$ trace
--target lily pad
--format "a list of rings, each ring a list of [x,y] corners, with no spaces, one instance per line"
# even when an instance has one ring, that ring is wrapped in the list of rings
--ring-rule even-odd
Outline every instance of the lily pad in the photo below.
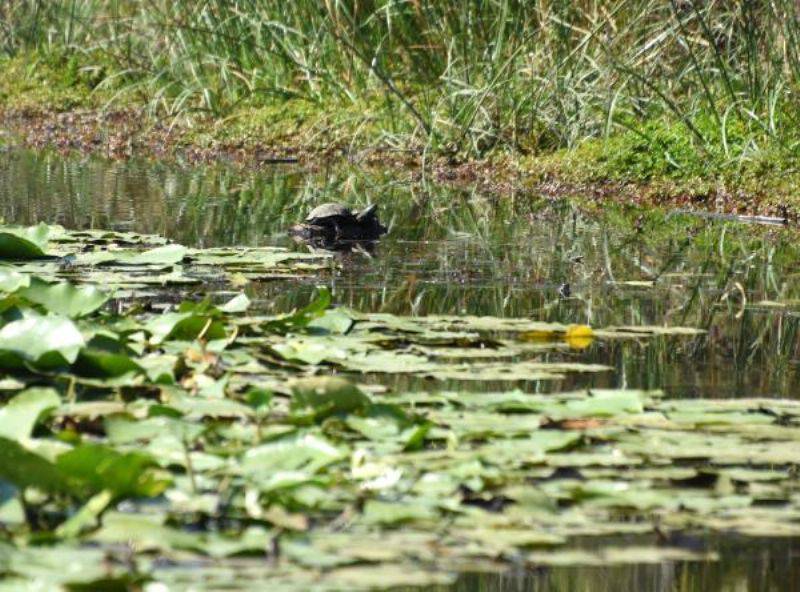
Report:
[[[79,351],[85,344],[84,338],[73,322],[63,317],[31,315],[22,319],[10,322],[0,329],[0,366],[9,367],[16,367],[25,362],[29,362],[40,368],[54,368],[72,364],[77,358]]]
[[[34,426],[42,415],[55,409],[60,405],[61,399],[54,389],[46,388],[32,388],[21,392],[0,408],[0,437],[12,440],[20,440],[30,436]]]
[[[292,399],[291,406],[293,414],[298,417],[307,417],[317,421],[336,413],[345,413],[367,409],[370,404],[370,399],[350,382],[342,378],[330,377],[312,377],[294,380],[290,385],[292,392]]]
[[[51,284],[35,277],[30,279],[29,284],[18,290],[18,294],[29,301],[41,305],[49,312],[73,318],[83,317],[94,312],[104,305],[109,300],[110,295],[94,286],[84,286],[76,287],[69,283],[64,282]]]
[[[44,258],[48,255],[44,252],[47,247],[50,229],[45,223],[34,227],[26,228],[4,226],[0,227],[0,259],[20,260]]]

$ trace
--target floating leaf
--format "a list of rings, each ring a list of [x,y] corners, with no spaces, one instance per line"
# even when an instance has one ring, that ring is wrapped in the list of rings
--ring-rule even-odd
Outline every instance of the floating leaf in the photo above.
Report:
[[[152,497],[164,491],[170,482],[164,475],[152,470],[156,465],[155,460],[148,455],[137,452],[120,453],[108,447],[96,444],[83,444],[57,457],[56,464],[58,471],[72,482],[76,488],[86,488],[94,494],[103,490],[108,490],[116,497]]]
[[[0,478],[13,484],[20,488],[35,487],[45,492],[68,493],[73,493],[73,485],[63,473],[51,461],[39,454],[28,449],[16,440],[0,437]]]
[[[156,317],[146,324],[145,328],[152,336],[152,343],[159,344],[167,340],[192,340],[197,338],[201,335],[207,339],[223,339],[226,335],[223,324],[210,316],[188,312],[179,312],[175,313],[167,313]]]
[[[20,273],[10,268],[0,267],[0,291],[11,293],[16,291],[21,288],[27,287],[30,283],[30,276],[26,274]]]
[[[673,561],[708,561],[716,559],[716,555],[712,553],[671,547],[610,547],[597,551],[585,551],[577,550],[545,552],[537,552],[529,554],[526,560],[532,565],[548,565],[552,566],[587,565],[603,566],[625,564],[661,563]]]
[[[104,516],[102,527],[91,536],[91,540],[101,543],[112,544],[127,544],[132,546],[139,552],[154,551],[152,550],[171,551],[175,549],[188,549],[203,552],[206,543],[203,537],[196,533],[183,532],[164,525],[164,516],[109,512]]]
[[[31,315],[22,319],[8,323],[0,329],[0,366],[17,366],[23,361],[29,362],[41,368],[47,369],[72,364],[76,359],[80,350],[85,344],[83,337],[73,322],[63,317]]]
[[[81,375],[102,378],[118,378],[130,374],[140,374],[144,372],[141,366],[126,354],[113,353],[97,349],[84,348],[80,352],[75,364],[75,371]]]
[[[370,404],[370,399],[350,382],[342,378],[330,377],[312,377],[293,381],[290,385],[292,392],[292,399],[291,406],[293,414],[298,417],[307,417],[318,421],[335,413],[346,413],[366,409]]]
[[[42,415],[60,406],[60,398],[54,389],[47,388],[32,388],[22,392],[14,397],[0,409],[0,436],[13,440],[28,438],[31,434],[34,426]]]
[[[27,228],[0,226],[0,259],[22,260],[48,257],[45,252],[51,228],[44,224]]]
[[[106,265],[110,264],[135,266],[140,265],[167,266],[176,264],[182,261],[188,252],[187,248],[181,245],[175,244],[170,244],[139,252],[126,250],[116,251],[104,251],[85,258],[85,263],[100,264]]]
[[[273,476],[277,472],[302,472],[308,474],[313,474],[330,465],[345,458],[348,454],[347,450],[337,446],[322,437],[308,433],[279,440],[250,449],[245,454],[242,461],[242,470],[248,475],[256,479]]]
[[[94,312],[104,305],[108,300],[110,295],[94,286],[84,286],[76,287],[69,283],[65,282],[53,284],[46,282],[34,277],[30,279],[29,285],[20,289],[17,293],[29,301],[41,305],[49,312],[74,318],[85,316]]]
[[[435,508],[429,503],[422,501],[392,502],[387,502],[376,500],[368,500],[365,504],[363,512],[363,520],[369,524],[395,525],[420,521],[431,521],[437,519],[439,515]]]
[[[226,313],[241,313],[247,310],[250,305],[250,299],[243,293],[234,297],[223,305],[219,307],[219,310]]]

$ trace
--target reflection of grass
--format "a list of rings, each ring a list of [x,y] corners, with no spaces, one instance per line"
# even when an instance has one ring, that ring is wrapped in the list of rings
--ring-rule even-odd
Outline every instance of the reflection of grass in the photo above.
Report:
[[[598,355],[627,373],[633,382],[655,387],[696,381],[688,374],[696,363],[727,392],[752,388],[762,392],[791,392],[798,325],[794,311],[800,294],[792,269],[799,252],[791,232],[780,230],[765,238],[760,228],[619,207],[594,209],[527,200],[490,202],[477,194],[429,185],[424,192],[417,185],[400,185],[390,177],[345,169],[302,176],[282,168],[247,175],[225,167],[176,169],[133,162],[108,165],[98,161],[40,159],[20,154],[0,165],[10,187],[1,208],[5,219],[28,223],[40,219],[72,226],[106,227],[125,220],[125,227],[147,232],[161,232],[188,245],[289,243],[281,234],[318,201],[337,200],[356,206],[378,202],[383,220],[392,224],[392,232],[378,247],[374,260],[357,255],[344,261],[345,269],[331,282],[337,302],[362,310],[378,310],[398,314],[454,313],[489,314],[596,326],[650,324],[699,326],[709,330],[707,337],[693,341],[654,340],[642,348],[634,345],[591,347],[587,355]],[[259,286],[259,304],[277,312],[306,304],[316,281],[297,284]],[[561,283],[570,283],[572,297],[561,299],[556,290]],[[656,279],[655,287],[625,285],[625,281]],[[784,307],[758,306],[761,301],[784,302]],[[748,298],[744,310],[738,283]]]
[[[534,573],[478,574],[463,576],[453,592],[511,590],[550,590],[554,592],[571,592],[575,590],[591,590],[595,592],[611,592],[641,589],[644,582],[666,581],[662,588],[653,583],[648,589],[660,592],[701,592],[709,590],[757,589],[762,590],[790,588],[797,583],[797,571],[791,559],[792,553],[797,552],[797,542],[780,539],[760,539],[753,541],[729,536],[713,537],[705,543],[720,554],[719,562],[672,562],[664,564],[592,567],[554,567],[538,570]],[[676,538],[676,544],[690,545],[700,543],[696,537]],[[595,548],[596,543],[585,541],[581,547]],[[636,544],[629,538],[619,544]],[[451,592],[451,588],[443,588],[435,592]]]
[[[6,55],[0,89],[9,105],[69,108],[77,105],[130,104],[146,106],[152,114],[192,124],[192,141],[257,139],[275,145],[292,144],[323,151],[362,146],[423,149],[431,153],[474,157],[510,153],[528,156],[533,171],[554,170],[565,176],[645,180],[656,178],[688,179],[711,172],[754,184],[767,173],[777,177],[792,169],[797,155],[798,8],[792,0],[764,3],[680,2],[664,0],[521,2],[358,2],[188,1],[135,3],[129,0],[14,0],[0,8],[0,55]],[[535,156],[578,145],[579,152],[542,160]]]

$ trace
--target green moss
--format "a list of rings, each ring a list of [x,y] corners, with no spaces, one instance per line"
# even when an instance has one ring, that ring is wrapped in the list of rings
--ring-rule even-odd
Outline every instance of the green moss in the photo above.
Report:
[[[211,146],[217,143],[240,145],[264,145],[279,148],[289,147],[312,152],[329,152],[335,149],[374,147],[380,144],[386,137],[396,133],[398,128],[381,104],[381,96],[355,102],[330,101],[324,104],[297,98],[280,101],[272,100],[263,104],[253,101],[235,108],[224,118],[195,119],[183,140],[187,143],[203,146]]]
[[[86,66],[84,61],[76,54],[31,51],[11,57],[0,58],[0,106],[11,109],[26,111],[42,111],[46,110],[65,111],[78,108],[90,108],[98,106],[109,97],[110,90],[97,90],[98,85],[105,77],[105,70],[93,59],[94,66]]]
[[[724,136],[713,116],[696,117],[694,125],[702,140],[685,123],[660,120],[641,123],[634,129],[603,139],[586,140],[575,148],[520,159],[520,167],[532,180],[557,179],[563,182],[576,184],[608,182],[643,184],[667,193],[701,194],[720,189],[765,195],[770,193],[775,200],[792,199],[792,190],[800,181],[798,142],[787,144],[785,136],[780,140],[749,128],[744,122],[733,120],[727,123]]]

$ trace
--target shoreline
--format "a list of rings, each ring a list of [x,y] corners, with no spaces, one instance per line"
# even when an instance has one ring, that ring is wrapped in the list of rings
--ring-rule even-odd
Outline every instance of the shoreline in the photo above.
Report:
[[[481,160],[461,160],[440,155],[426,159],[418,149],[400,150],[381,146],[349,148],[334,144],[322,148],[301,143],[281,145],[261,141],[254,135],[243,135],[236,140],[214,135],[215,122],[204,121],[197,127],[155,121],[141,109],[132,107],[110,110],[84,108],[67,111],[4,108],[0,105],[0,148],[10,149],[55,150],[63,155],[76,154],[119,160],[134,158],[165,160],[190,166],[221,165],[256,169],[286,164],[312,171],[340,162],[373,170],[391,168],[408,174],[412,182],[433,181],[445,185],[477,187],[482,192],[499,196],[528,193],[551,199],[572,199],[600,206],[607,201],[625,205],[674,209],[685,211],[753,217],[781,218],[792,224],[800,220],[800,200],[788,191],[770,190],[771,180],[766,178],[762,191],[749,189],[729,190],[727,184],[716,179],[658,179],[645,182],[595,178],[570,162],[580,158],[579,149],[536,158],[509,154]]]

